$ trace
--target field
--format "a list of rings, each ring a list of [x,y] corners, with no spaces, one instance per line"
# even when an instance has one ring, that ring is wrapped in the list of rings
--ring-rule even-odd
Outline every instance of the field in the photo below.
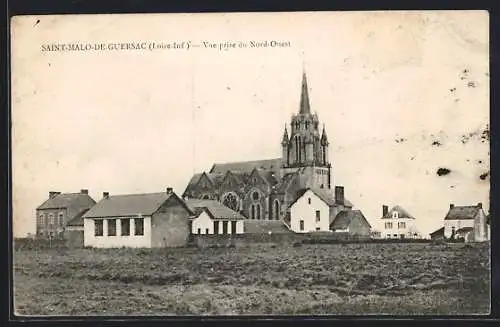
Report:
[[[143,250],[119,249],[96,250],[90,249],[57,249],[16,251],[13,258],[15,310],[18,315],[263,315],[325,315],[398,314],[426,315],[489,314],[490,292],[490,275],[489,244],[429,244],[356,244],[304,245],[297,247],[289,245],[256,244],[245,247],[227,248],[194,248]]]

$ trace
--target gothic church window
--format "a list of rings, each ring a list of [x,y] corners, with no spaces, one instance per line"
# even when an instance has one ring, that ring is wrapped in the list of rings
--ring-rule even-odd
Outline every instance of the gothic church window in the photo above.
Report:
[[[252,198],[254,201],[258,201],[260,196],[259,197],[259,193],[256,191],[255,190],[252,194]]]
[[[209,195],[205,194],[204,196],[203,194],[203,199],[209,199]]]
[[[280,207],[279,202],[278,200],[274,200],[274,218],[275,220],[279,220],[280,214]]]
[[[223,204],[233,210],[237,211],[238,209],[238,200],[234,194],[233,193],[229,193],[224,197],[223,202]]]

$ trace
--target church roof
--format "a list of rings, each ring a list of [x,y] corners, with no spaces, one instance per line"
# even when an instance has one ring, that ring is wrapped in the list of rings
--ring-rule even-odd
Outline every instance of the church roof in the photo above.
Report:
[[[281,166],[281,158],[274,159],[270,159],[251,161],[238,162],[222,163],[216,163],[211,167],[210,173],[225,173],[228,171],[236,171],[240,172],[251,173],[255,168],[259,169],[268,170],[273,170],[278,171]]]
[[[362,212],[359,210],[346,210],[339,212],[331,223],[330,225],[330,229],[332,230],[341,229],[346,229],[355,218],[357,218],[365,222],[371,229],[371,226],[364,216]]]
[[[207,210],[212,219],[221,220],[239,220],[246,219],[241,214],[225,206],[221,203],[215,200],[189,199],[185,201],[187,206],[194,212],[198,215],[204,210]]]
[[[406,218],[415,219],[415,217],[414,217],[408,213],[405,209],[398,205],[396,205],[383,216],[382,219],[391,219],[392,217],[392,213],[394,212],[398,212],[398,217],[401,218]]]
[[[303,72],[302,81],[301,95],[300,102],[300,106],[299,113],[302,114],[311,114],[310,110],[309,93],[308,88],[306,75],[305,71]]]

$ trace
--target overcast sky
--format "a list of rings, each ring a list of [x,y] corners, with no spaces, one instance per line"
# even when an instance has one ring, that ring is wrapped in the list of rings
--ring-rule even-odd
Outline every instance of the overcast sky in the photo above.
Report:
[[[345,187],[346,196],[377,228],[383,204],[400,205],[416,217],[419,230],[425,235],[442,226],[449,204],[472,205],[481,202],[488,210],[489,176],[483,180],[478,177],[489,170],[489,143],[481,143],[480,134],[489,122],[489,49],[487,12],[463,12],[390,13],[355,13],[139,15],[63,16],[23,17],[13,21],[13,97],[13,188],[14,232],[17,236],[35,232],[35,208],[47,198],[49,191],[76,192],[85,187],[96,201],[105,190],[113,194],[162,191],[171,186],[180,195],[194,172],[208,170],[214,162],[240,161],[280,157],[280,141],[285,124],[298,109],[303,65],[307,72],[312,112],[316,111],[329,136],[334,183]],[[41,52],[41,45],[56,42],[73,42],[190,41],[198,43],[206,40],[212,42],[264,40],[290,41],[290,47],[233,49],[226,51],[212,49],[168,50]],[[435,171],[441,167],[452,170],[448,175],[438,176]],[[462,143],[462,135],[473,135]]]

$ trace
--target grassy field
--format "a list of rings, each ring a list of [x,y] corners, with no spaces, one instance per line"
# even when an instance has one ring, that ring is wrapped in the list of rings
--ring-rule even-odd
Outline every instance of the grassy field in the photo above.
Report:
[[[490,277],[489,244],[368,244],[306,245],[300,246],[262,244],[231,248],[195,248],[142,250],[118,249],[96,250],[88,249],[28,251],[15,251],[14,256],[14,297],[16,313],[20,315],[218,315],[253,314],[300,315],[425,314],[456,315],[489,313],[490,293]]]

